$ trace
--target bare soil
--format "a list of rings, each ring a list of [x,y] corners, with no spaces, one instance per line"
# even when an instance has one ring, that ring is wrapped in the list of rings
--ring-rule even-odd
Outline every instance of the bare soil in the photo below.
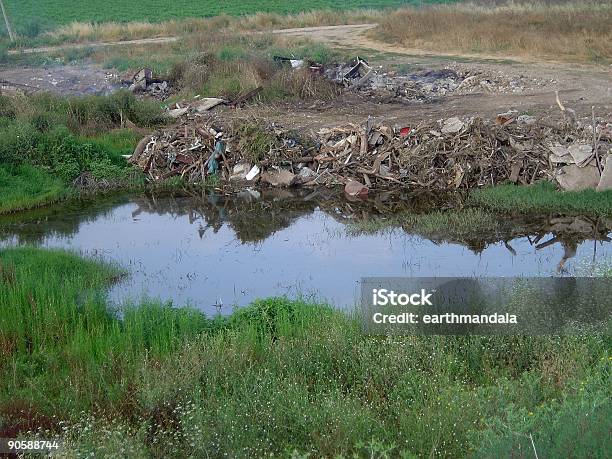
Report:
[[[420,121],[434,120],[451,116],[477,116],[490,117],[512,109],[537,116],[555,109],[555,91],[559,91],[561,99],[581,117],[590,117],[593,106],[598,116],[610,118],[612,114],[612,66],[529,61],[523,58],[475,55],[448,55],[434,54],[418,49],[404,48],[375,41],[367,37],[367,32],[376,24],[361,24],[274,30],[270,33],[311,38],[362,55],[372,56],[370,63],[383,68],[405,66],[415,70],[451,68],[465,70],[478,70],[493,75],[503,75],[508,78],[520,78],[528,83],[521,92],[491,93],[484,90],[468,95],[448,95],[428,103],[386,103],[354,93],[347,93],[332,102],[314,101],[248,107],[244,109],[227,111],[232,116],[258,116],[288,127],[307,129],[315,129],[325,126],[334,126],[348,121],[361,122],[370,115],[387,124],[407,125]],[[116,75],[95,65],[39,68],[0,69],[0,79],[66,94],[104,93],[116,88]],[[136,44],[157,44],[164,40],[173,41],[174,37],[137,40]],[[130,41],[92,44],[98,46],[121,44],[129,45]],[[49,48],[27,50],[28,52],[49,51]],[[72,48],[80,46],[92,46],[91,42],[83,45],[66,45]]]
[[[370,63],[383,66],[394,65],[407,65],[419,69],[460,68],[464,70],[477,69],[490,74],[503,74],[510,78],[521,76],[539,82],[519,93],[492,94],[485,91],[466,95],[450,95],[431,103],[395,104],[383,104],[364,99],[354,94],[348,94],[331,103],[301,104],[288,106],[250,108],[246,110],[282,124],[316,128],[348,121],[360,122],[369,115],[391,124],[405,125],[424,120],[434,120],[451,116],[493,116],[512,109],[537,116],[556,108],[555,91],[559,91],[560,97],[567,106],[575,110],[579,116],[590,116],[593,106],[598,116],[609,118],[612,113],[612,66],[604,66],[550,62],[536,62],[524,58],[477,55],[445,55],[378,42],[367,37],[367,31],[373,28],[375,24],[356,25],[277,30],[273,33],[304,37],[324,42],[331,46],[348,49],[366,55],[374,53],[375,57]]]
[[[42,67],[0,68],[0,90],[20,89],[26,92],[47,91],[63,95],[87,95],[108,94],[121,86],[119,76],[114,72],[96,65],[89,64],[76,66],[70,65],[57,65]]]

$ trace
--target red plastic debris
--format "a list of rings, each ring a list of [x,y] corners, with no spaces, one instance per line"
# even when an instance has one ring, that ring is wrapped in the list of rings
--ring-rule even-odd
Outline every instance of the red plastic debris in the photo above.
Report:
[[[411,128],[409,127],[402,127],[400,131],[400,137],[405,137],[409,135],[411,131]]]

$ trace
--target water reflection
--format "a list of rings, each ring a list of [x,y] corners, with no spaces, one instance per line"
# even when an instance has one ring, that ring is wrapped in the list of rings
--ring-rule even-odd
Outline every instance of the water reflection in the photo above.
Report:
[[[583,217],[546,215],[521,219],[500,218],[490,230],[469,231],[451,227],[424,230],[417,225],[405,223],[402,216],[443,208],[461,208],[461,203],[457,197],[381,193],[366,201],[350,201],[330,190],[275,190],[247,190],[235,196],[203,192],[168,195],[123,195],[53,207],[0,219],[0,237],[5,243],[28,244],[70,248],[116,261],[130,269],[131,276],[111,291],[113,299],[138,298],[144,294],[172,301],[178,305],[190,303],[210,312],[229,312],[232,304],[246,304],[254,298],[281,294],[313,296],[347,306],[355,302],[360,277],[365,276],[491,276],[540,275],[574,272],[576,261],[611,256],[609,233],[612,226],[609,220]],[[389,229],[371,232],[364,223],[389,219]]]

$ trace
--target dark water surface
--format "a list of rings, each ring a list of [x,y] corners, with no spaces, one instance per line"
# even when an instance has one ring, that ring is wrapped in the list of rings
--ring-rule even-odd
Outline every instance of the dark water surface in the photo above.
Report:
[[[467,236],[453,227],[419,234],[399,223],[378,232],[363,231],[364,225],[383,216],[420,212],[441,205],[423,197],[379,195],[368,201],[348,202],[342,197],[326,191],[317,192],[270,190],[245,192],[230,196],[211,194],[170,196],[124,195],[54,207],[17,216],[0,218],[0,241],[4,244],[30,244],[67,248],[115,262],[129,270],[130,275],[110,290],[112,300],[140,299],[143,295],[172,301],[176,305],[193,305],[208,313],[230,313],[233,305],[244,305],[257,298],[279,295],[301,295],[329,301],[338,306],[351,306],[358,300],[359,278],[367,276],[546,276],[588,271],[593,261],[611,260],[612,246],[609,242],[610,221],[578,217],[544,216],[520,220],[500,217],[500,228],[487,234],[475,232]]]

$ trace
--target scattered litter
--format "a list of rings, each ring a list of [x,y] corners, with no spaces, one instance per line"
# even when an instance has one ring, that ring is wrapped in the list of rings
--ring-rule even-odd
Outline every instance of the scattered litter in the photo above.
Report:
[[[4,91],[16,92],[20,92],[26,94],[33,93],[39,91],[39,88],[25,84],[15,83],[4,79],[0,79],[0,94]]]
[[[188,113],[189,109],[190,108],[186,107],[184,108],[179,108],[168,110],[167,114],[171,117],[176,119]]]
[[[502,72],[492,73],[470,67],[463,68],[458,64],[441,69],[430,69],[418,70],[411,73],[389,70],[382,67],[374,67],[359,57],[343,64],[329,65],[324,68],[322,72],[327,78],[351,90],[385,103],[402,102],[428,102],[450,94],[468,94],[480,92],[495,93],[519,93],[535,87],[545,86],[552,83],[548,80],[529,78],[523,75],[511,77]],[[532,124],[536,121],[534,117],[521,115],[520,123]]]
[[[356,181],[350,181],[346,183],[344,190],[348,196],[357,197],[363,197],[361,198],[367,197],[369,191],[368,187]]]
[[[263,90],[263,86],[260,86],[250,91],[240,96],[239,96],[234,100],[228,104],[232,107],[237,107],[243,104],[254,97],[258,94]]]
[[[246,163],[241,163],[235,165],[232,170],[232,175],[230,176],[230,180],[246,180],[246,177],[251,168],[251,165]]]
[[[148,68],[143,68],[135,74],[132,79],[132,82],[129,88],[132,92],[142,92],[146,91],[147,87],[152,81],[152,70]]]
[[[452,134],[457,133],[463,129],[464,125],[462,121],[455,117],[449,118],[445,120],[441,130],[442,134]]]
[[[261,178],[262,182],[266,183],[272,186],[277,187],[279,186],[284,187],[291,185],[296,175],[289,171],[284,169],[279,170],[273,170],[262,173]]]
[[[401,137],[405,137],[409,135],[411,131],[411,128],[409,127],[404,127],[400,129],[400,135]]]
[[[592,146],[584,144],[572,144],[567,149],[570,155],[573,159],[575,164],[579,167],[583,167],[587,165],[593,158],[593,150]]]
[[[253,180],[259,175],[260,171],[259,167],[256,165],[251,168],[251,169],[247,174],[245,178],[246,178],[247,181],[251,181]]]
[[[226,102],[224,99],[218,98],[201,98],[194,106],[195,111],[202,113],[211,109],[217,106]]]
[[[533,116],[527,115],[521,115],[516,118],[517,122],[526,124],[530,125],[536,123],[537,119]]]

